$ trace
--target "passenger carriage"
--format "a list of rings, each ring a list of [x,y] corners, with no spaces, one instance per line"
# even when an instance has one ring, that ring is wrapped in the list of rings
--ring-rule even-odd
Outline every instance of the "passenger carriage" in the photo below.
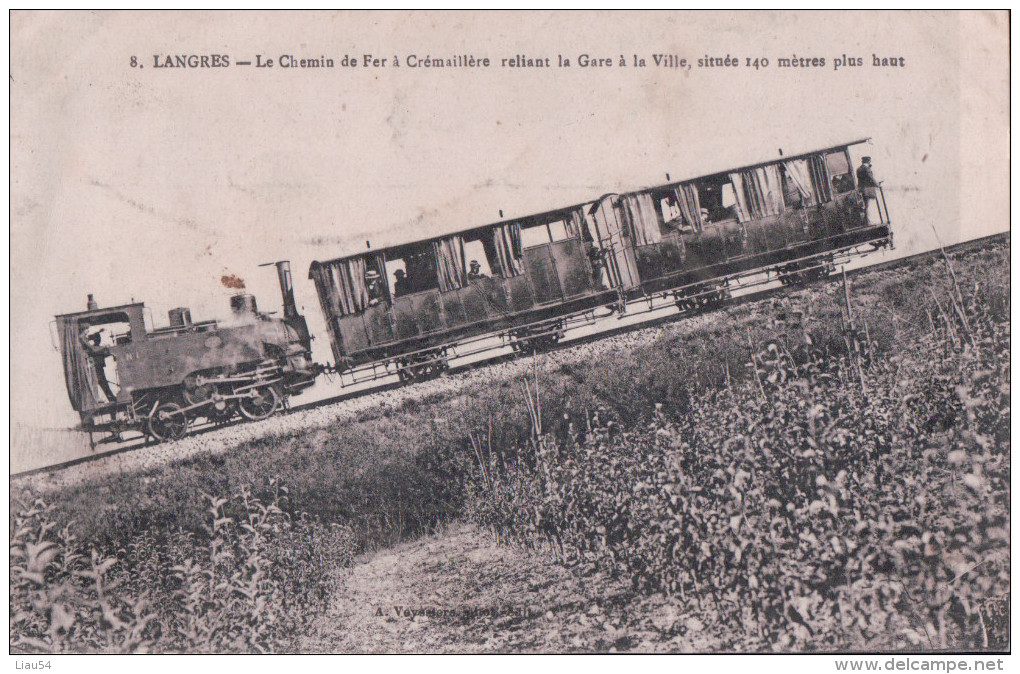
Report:
[[[555,343],[572,324],[592,321],[599,306],[622,313],[631,301],[668,297],[683,311],[710,305],[728,297],[729,285],[767,274],[789,284],[826,275],[837,261],[891,244],[892,234],[883,192],[877,188],[871,214],[856,180],[850,149],[866,139],[623,194],[608,194],[594,201],[423,240],[312,264],[309,274],[317,289],[338,372],[350,372],[356,381],[397,374],[403,379],[433,376],[445,369],[450,358],[493,348],[493,337],[520,350]],[[484,265],[483,277],[470,278],[468,263],[473,259]]]

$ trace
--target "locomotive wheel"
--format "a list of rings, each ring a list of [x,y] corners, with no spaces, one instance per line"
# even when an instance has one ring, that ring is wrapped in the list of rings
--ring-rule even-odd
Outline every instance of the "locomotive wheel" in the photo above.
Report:
[[[562,336],[560,332],[557,332],[541,337],[539,343],[542,348],[551,348],[558,344]]]
[[[208,406],[205,410],[206,417],[211,422],[215,424],[222,424],[226,423],[234,416],[237,411],[237,405],[232,401],[219,399],[217,395],[213,403]]]
[[[412,359],[403,359],[399,361],[398,377],[401,382],[412,382],[423,378],[424,370],[424,366],[417,364]]]
[[[697,309],[697,303],[696,299],[680,296],[675,299],[675,304],[679,311],[684,312],[689,311],[693,311]]]
[[[247,396],[239,399],[238,403],[242,415],[251,420],[259,420],[267,418],[276,412],[280,404],[280,396],[274,387],[267,386],[259,388],[252,389]]]
[[[184,385],[182,390],[182,394],[185,401],[189,406],[198,404],[209,400],[215,392],[215,386],[211,383],[204,383],[200,385],[197,382],[198,375],[190,375],[184,379]]]
[[[160,403],[148,417],[147,432],[158,442],[181,439],[187,433],[188,425],[188,420],[180,405],[173,403]]]
[[[412,364],[404,371],[407,373],[408,381],[419,381],[431,379],[439,374],[439,370],[438,363],[423,363],[419,364]]]
[[[542,347],[539,342],[540,338],[525,338],[514,342],[512,346],[513,350],[518,353],[524,355],[531,355],[537,353]]]

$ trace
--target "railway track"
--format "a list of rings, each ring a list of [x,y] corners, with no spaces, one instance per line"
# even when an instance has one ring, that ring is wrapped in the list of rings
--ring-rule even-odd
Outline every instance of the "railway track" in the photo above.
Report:
[[[642,321],[599,330],[590,334],[570,337],[544,351],[552,352],[568,349],[626,333],[675,322],[696,315],[691,312],[675,312],[668,315],[650,318]],[[11,474],[10,479],[50,473],[153,446],[146,438],[114,445],[109,449],[66,461]],[[281,414],[285,415],[342,403],[367,395],[380,393],[406,387],[403,382],[394,381],[290,407]],[[846,272],[849,277],[899,268],[941,257],[943,253],[940,248],[912,255],[853,269]],[[695,313],[702,314],[759,301],[789,292],[785,285],[751,291],[729,300],[721,307]],[[947,254],[958,254],[978,251],[995,244],[1009,241],[1010,233],[1004,232],[952,245],[944,249]],[[448,372],[452,375],[519,359],[523,355],[512,352],[500,354],[474,362],[451,366]],[[258,422],[235,421],[225,425],[203,424],[191,429],[190,436],[198,436],[222,430],[238,424],[261,424],[270,420]],[[814,281],[811,285],[837,281],[836,277]],[[667,308],[663,306],[651,311],[659,311]],[[601,316],[600,321],[613,320]]]

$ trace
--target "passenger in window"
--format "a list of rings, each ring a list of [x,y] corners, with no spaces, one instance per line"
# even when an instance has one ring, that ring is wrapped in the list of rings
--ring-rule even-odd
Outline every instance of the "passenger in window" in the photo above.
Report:
[[[869,224],[876,220],[880,223],[880,217],[873,219],[871,216],[873,204],[876,212],[878,208],[877,197],[880,183],[876,181],[871,164],[871,156],[863,156],[861,165],[856,172],[859,189],[865,201],[865,213],[866,223]]]
[[[709,210],[706,208],[700,208],[700,212],[702,224],[708,224],[712,221],[710,217]]]
[[[605,284],[603,275],[606,264],[606,253],[605,249],[595,246],[593,241],[586,244],[587,248],[587,255],[591,266],[594,286],[597,290],[608,290]]]
[[[849,173],[846,174],[833,176],[832,179],[833,189],[840,194],[849,192],[853,190],[853,185],[851,177]]]
[[[368,296],[368,305],[373,306],[377,305],[383,300],[384,296],[381,280],[379,273],[374,270],[368,270],[365,275],[366,284]]]
[[[800,191],[788,176],[785,169],[781,165],[780,172],[784,201],[786,208],[800,208],[804,207],[803,198]]]
[[[487,276],[481,272],[480,264],[477,260],[473,260],[470,262],[468,275],[467,277],[469,281],[474,281],[480,279],[487,278]]]
[[[396,298],[411,293],[411,284],[409,280],[405,275],[404,270],[399,269],[395,271],[394,294]]]

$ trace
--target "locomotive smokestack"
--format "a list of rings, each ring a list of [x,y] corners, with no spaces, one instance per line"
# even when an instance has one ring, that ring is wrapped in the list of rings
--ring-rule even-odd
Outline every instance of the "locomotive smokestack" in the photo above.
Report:
[[[294,296],[292,277],[289,261],[278,261],[276,263],[281,291],[283,304],[284,317],[288,319],[296,317],[298,313]]]
[[[93,294],[89,293],[87,297],[87,311],[93,311],[99,309],[98,304],[95,300]]]

